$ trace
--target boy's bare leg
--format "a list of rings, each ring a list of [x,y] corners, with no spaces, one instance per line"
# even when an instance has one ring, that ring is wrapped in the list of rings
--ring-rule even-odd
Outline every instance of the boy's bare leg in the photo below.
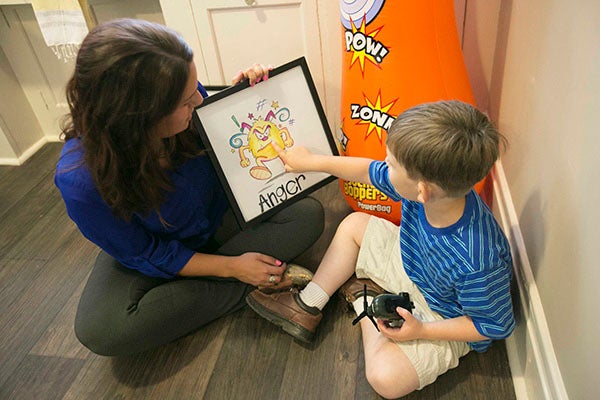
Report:
[[[360,322],[362,333],[365,356],[365,368],[368,381],[375,391],[382,396],[388,398],[395,398],[403,396],[417,389],[419,385],[417,373],[407,357],[395,343],[381,335],[375,328],[369,319],[363,318]],[[313,278],[313,282],[317,284],[331,297],[355,272],[357,258],[370,216],[363,213],[353,213],[346,217],[339,226],[333,239]]]
[[[314,276],[312,281],[321,287],[330,297],[354,274],[357,258],[362,241],[370,216],[371,215],[357,212],[347,216],[339,225],[333,239],[324,256]]]
[[[360,322],[362,333],[365,358],[365,367],[367,379],[370,384],[377,393],[386,398],[395,398],[403,396],[417,389],[419,385],[417,373],[408,358],[396,344],[379,333],[375,328],[370,320],[363,318]],[[333,239],[313,278],[313,282],[317,284],[331,297],[355,272],[358,255],[370,216],[363,213],[353,213],[346,217],[339,226]]]
[[[404,353],[396,344],[379,333],[368,318],[363,318],[360,322],[362,333],[364,353],[365,355],[365,369],[367,380],[374,390],[380,395],[385,398],[396,398],[401,397],[415,390],[419,387],[419,380],[415,369],[412,364]]]

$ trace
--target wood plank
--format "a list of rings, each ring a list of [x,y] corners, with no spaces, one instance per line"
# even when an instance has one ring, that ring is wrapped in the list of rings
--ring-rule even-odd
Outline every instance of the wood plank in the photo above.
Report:
[[[64,400],[74,400],[100,398],[105,399],[173,399],[200,400],[205,398],[204,393],[231,324],[237,320],[235,314],[216,321],[186,337],[157,349],[127,357],[103,357],[91,354],[74,383],[64,396]],[[230,378],[235,371],[231,370],[227,372]]]
[[[48,250],[57,240],[61,240],[65,235],[73,231],[73,226],[66,216],[66,210],[58,191],[50,179],[45,179],[34,186],[26,197],[10,208],[8,212],[4,214],[0,228],[0,258],[37,257],[44,259],[48,259]],[[52,235],[47,234],[52,231]]]
[[[42,399],[46,400],[57,399],[61,399],[68,388],[77,375],[83,364],[83,360],[70,359],[57,357],[48,357],[28,355],[24,359],[13,372],[8,380],[8,384],[0,385],[0,398],[4,399],[27,400],[37,400]]]
[[[214,369],[205,394],[206,399],[277,399],[292,338],[256,314],[247,307],[232,324]]]
[[[353,312],[348,311],[346,303],[336,296],[328,304],[327,314],[332,313],[336,316],[333,318],[333,329],[328,335],[333,342],[333,370],[335,373],[329,378],[333,380],[334,385],[332,398],[343,400],[352,398],[356,389],[356,382],[354,378],[358,369],[359,347],[358,345],[361,340],[360,327],[352,324],[352,320],[356,317]]]
[[[49,143],[44,146],[22,165],[17,167],[13,166],[4,166],[0,167],[0,217],[8,212],[9,209],[20,201],[33,187],[37,185],[40,181],[50,179],[59,156],[62,147],[62,143]]]
[[[81,344],[75,336],[74,327],[74,322],[78,304],[80,298],[89,276],[88,274],[59,313],[46,330],[29,353],[32,355],[62,357],[65,358],[73,358],[85,360],[90,356],[91,352]]]
[[[47,261],[38,259],[0,259],[0,320],[7,313],[12,302],[19,298],[26,289],[30,286],[32,281],[42,272]]]
[[[0,299],[4,301],[2,307],[10,307],[13,302],[19,301],[21,294],[31,287],[37,279],[47,279],[39,274],[46,274],[48,269],[47,262],[52,262],[54,254],[69,241],[77,241],[76,251],[69,256],[74,257],[85,254],[91,254],[94,248],[76,229],[74,225],[68,221],[62,202],[55,200],[55,205],[38,218],[30,221],[32,225],[13,226],[5,230],[0,225],[0,230],[18,240],[11,239],[0,259],[0,264],[3,268],[0,272]],[[82,253],[78,250],[88,250],[88,253]],[[81,261],[86,263],[90,262],[89,258]],[[29,203],[24,201],[24,206]],[[48,236],[48,232],[54,233]],[[49,207],[52,202],[48,202]]]
[[[73,231],[53,253],[49,254],[49,261],[44,264],[42,273],[38,274],[22,292],[17,298],[13,300],[0,317],[0,358],[3,362],[3,366],[0,370],[0,386],[4,383],[14,368],[19,364],[39,339],[79,286],[91,269],[93,260],[98,251],[94,246],[82,246],[82,242],[78,240],[81,236],[79,232]]]
[[[354,395],[356,382],[354,378],[358,367],[360,331],[359,327],[351,325],[352,317],[343,310],[341,302],[337,297],[333,297],[323,311],[324,315],[317,332],[316,342],[308,347],[295,342],[289,354],[284,377],[278,398],[292,399],[296,398],[317,399],[351,399]]]

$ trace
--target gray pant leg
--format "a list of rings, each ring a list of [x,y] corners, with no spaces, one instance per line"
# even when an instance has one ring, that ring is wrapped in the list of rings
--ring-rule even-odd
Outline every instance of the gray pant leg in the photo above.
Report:
[[[291,261],[309,248],[319,237],[323,231],[324,225],[324,213],[322,205],[316,199],[309,197],[295,203],[276,214],[268,220],[256,226],[244,231],[238,231],[233,234],[230,230],[223,234],[223,230],[218,231],[215,236],[217,240],[224,244],[217,250],[218,254],[231,255],[238,255],[248,251],[252,251],[270,255],[284,262]],[[224,226],[231,226],[233,223],[225,223]],[[233,214],[229,214],[227,218],[233,218]],[[229,236],[224,241],[222,236]]]
[[[236,280],[224,280],[205,278],[178,278],[172,280],[148,277],[136,271],[125,268],[106,253],[101,252],[81,297],[75,321],[75,332],[80,342],[97,354],[109,356],[132,354],[147,350],[175,340],[222,316],[235,311],[245,306],[245,295],[254,288]],[[251,250],[271,255],[284,261],[290,261],[306,250],[318,239],[323,229],[323,209],[319,202],[308,197],[283,210],[267,221],[248,231],[237,232],[230,229],[223,229],[231,234],[229,239],[218,249],[217,254],[238,255]]]
[[[75,321],[75,333],[81,343],[97,354],[111,356],[133,354],[159,346],[179,338],[219,317],[243,307],[245,296],[251,287],[239,281],[214,281],[206,279],[177,279],[171,280],[148,277],[136,271],[125,268],[105,252],[101,251],[80,300]]]

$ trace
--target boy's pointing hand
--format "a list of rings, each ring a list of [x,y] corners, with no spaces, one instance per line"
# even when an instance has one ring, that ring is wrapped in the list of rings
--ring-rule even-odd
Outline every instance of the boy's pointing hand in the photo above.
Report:
[[[309,150],[302,146],[295,146],[287,149],[283,149],[274,142],[271,144],[284,164],[285,168],[287,172],[305,172],[309,170],[308,165],[309,159],[313,155]]]

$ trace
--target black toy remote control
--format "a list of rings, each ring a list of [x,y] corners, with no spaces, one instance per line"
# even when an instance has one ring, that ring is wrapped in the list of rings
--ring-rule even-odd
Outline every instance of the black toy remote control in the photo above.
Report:
[[[395,308],[400,307],[407,309],[410,313],[414,309],[414,305],[407,292],[402,292],[397,295],[389,294],[383,294],[374,298],[367,310],[367,314],[377,319],[383,320],[387,326],[398,328],[402,326],[404,319],[398,315]]]
[[[412,313],[414,306],[407,292],[402,292],[397,295],[389,294],[382,294],[375,297],[370,305],[367,304],[367,286],[364,284],[364,293],[363,297],[364,305],[364,311],[352,321],[352,325],[357,324],[362,318],[367,317],[369,318],[377,330],[380,331],[374,318],[381,319],[389,327],[399,328],[404,324],[404,319],[397,314],[396,307],[402,307]]]

